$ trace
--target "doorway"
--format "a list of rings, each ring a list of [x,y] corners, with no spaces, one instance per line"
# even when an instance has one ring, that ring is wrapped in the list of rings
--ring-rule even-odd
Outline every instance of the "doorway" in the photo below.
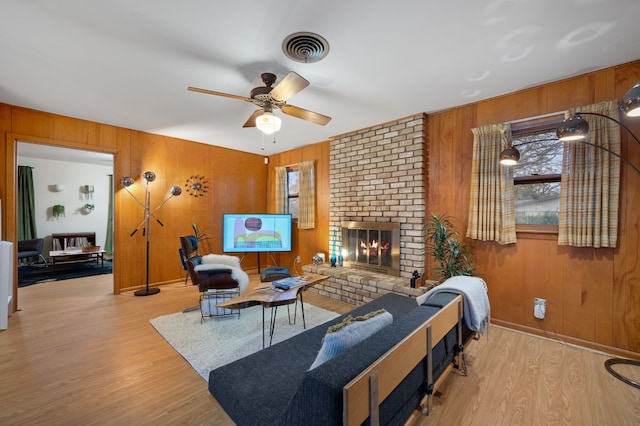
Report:
[[[30,167],[33,176],[34,204],[33,220],[36,225],[37,237],[45,239],[43,253],[49,262],[49,267],[35,272],[51,273],[49,251],[53,249],[56,242],[52,238],[52,234],[78,234],[95,233],[93,244],[106,251],[104,259],[112,260],[113,222],[113,188],[114,154],[110,153],[78,149],[18,140],[16,152],[16,165]],[[16,180],[16,195],[20,190]],[[110,275],[113,288],[113,272]],[[56,274],[60,272],[59,267]]]

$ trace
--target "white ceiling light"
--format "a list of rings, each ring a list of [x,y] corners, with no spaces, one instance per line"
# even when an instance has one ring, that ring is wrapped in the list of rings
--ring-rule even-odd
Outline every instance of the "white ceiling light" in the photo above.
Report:
[[[269,135],[274,133],[280,130],[281,126],[281,119],[273,114],[272,112],[266,112],[256,118],[256,127],[265,134]]]

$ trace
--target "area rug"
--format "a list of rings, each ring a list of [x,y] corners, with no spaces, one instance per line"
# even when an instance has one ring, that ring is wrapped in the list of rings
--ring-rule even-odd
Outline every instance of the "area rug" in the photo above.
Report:
[[[51,263],[47,266],[40,264],[21,266],[18,269],[18,287],[25,287],[42,282],[57,281],[112,273],[112,261],[105,259],[103,268],[101,263],[91,262],[79,262],[60,264],[56,264],[56,271],[54,275],[51,269]]]
[[[150,320],[151,324],[178,353],[189,362],[199,375],[208,381],[209,372],[214,369],[263,349],[262,318],[263,308],[259,306],[242,309],[239,319],[237,315],[205,318],[201,324],[201,316],[199,311],[182,312],[158,317]],[[296,324],[289,325],[286,305],[278,308],[273,345],[304,331],[300,308],[298,303]],[[339,314],[304,303],[307,330],[339,316]],[[265,345],[269,346],[269,335],[268,331],[270,314],[270,309],[265,309],[266,328],[265,333]],[[293,305],[289,305],[293,321]]]

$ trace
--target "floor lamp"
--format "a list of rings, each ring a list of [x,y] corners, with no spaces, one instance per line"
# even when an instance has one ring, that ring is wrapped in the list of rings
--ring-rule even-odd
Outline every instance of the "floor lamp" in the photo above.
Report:
[[[162,222],[153,215],[173,197],[180,195],[182,191],[179,186],[175,186],[171,187],[169,196],[161,203],[155,209],[151,210],[151,197],[149,189],[149,183],[154,181],[156,177],[154,172],[148,171],[143,174],[145,181],[145,200],[143,204],[128,188],[134,183],[134,179],[130,177],[126,177],[122,178],[121,183],[122,187],[143,207],[144,213],[144,220],[131,232],[130,236],[134,236],[137,231],[141,228],[143,229],[143,234],[146,238],[146,288],[133,292],[137,296],[146,296],[155,294],[161,292],[158,287],[149,288],[149,260],[150,238],[150,234],[151,216],[160,226],[164,226]]]

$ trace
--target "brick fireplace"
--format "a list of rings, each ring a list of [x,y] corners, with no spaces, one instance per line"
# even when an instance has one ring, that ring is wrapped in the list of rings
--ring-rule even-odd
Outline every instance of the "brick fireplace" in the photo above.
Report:
[[[409,285],[413,272],[424,273],[424,243],[422,239],[422,229],[425,223],[426,169],[425,117],[423,113],[330,138],[330,222],[329,249],[339,251],[349,244],[348,237],[342,233],[343,223],[357,223],[378,224],[381,228],[397,226],[398,242],[393,250],[397,250],[397,263],[392,267],[378,269],[378,265],[372,265],[370,256],[366,261],[368,267],[351,268],[351,261],[345,262],[346,266],[335,268],[308,266],[306,270],[332,276],[324,285],[316,287],[320,293],[355,304],[365,303],[385,293],[392,291],[414,296],[421,294],[430,287],[411,289]],[[377,250],[376,258],[382,254]]]

